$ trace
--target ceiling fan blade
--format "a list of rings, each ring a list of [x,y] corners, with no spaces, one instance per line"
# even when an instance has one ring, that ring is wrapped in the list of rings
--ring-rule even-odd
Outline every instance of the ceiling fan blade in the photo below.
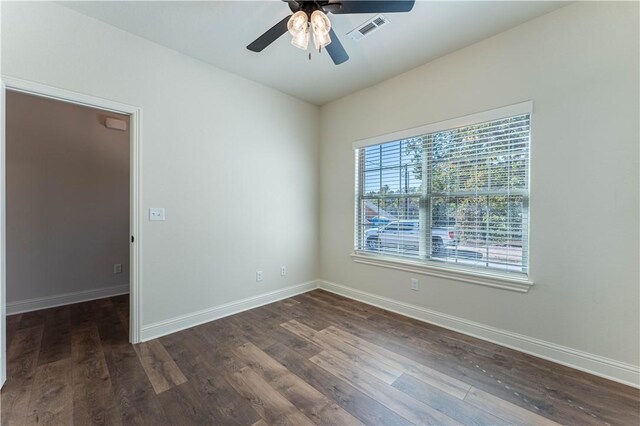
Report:
[[[339,0],[334,2],[330,2],[324,9],[334,14],[350,14],[373,13],[383,13],[408,12],[412,10],[415,0]],[[332,6],[334,3],[341,6],[338,7]]]
[[[331,29],[329,33],[331,41],[331,43],[326,46],[325,45],[325,49],[335,64],[338,65],[342,63],[348,61],[349,57],[333,29]]]
[[[256,52],[260,52],[276,40],[285,33],[287,32],[287,23],[291,16],[290,14],[272,27],[250,44],[247,47],[247,49]]]

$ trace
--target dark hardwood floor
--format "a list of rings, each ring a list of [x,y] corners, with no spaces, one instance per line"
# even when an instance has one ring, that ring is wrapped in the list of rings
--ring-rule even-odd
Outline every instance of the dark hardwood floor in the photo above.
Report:
[[[352,425],[459,424],[492,425],[503,424],[638,425],[640,421],[640,391],[505,348],[318,290],[134,346],[128,343],[128,296],[117,297],[16,315],[8,317],[8,379],[1,393],[1,425],[27,424],[84,425],[94,424],[203,425]]]

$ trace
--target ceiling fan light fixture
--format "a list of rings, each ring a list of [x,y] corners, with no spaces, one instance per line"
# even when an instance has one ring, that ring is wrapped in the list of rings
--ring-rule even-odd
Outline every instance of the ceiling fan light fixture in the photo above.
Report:
[[[307,26],[305,29],[298,33],[294,35],[293,36],[291,42],[292,45],[303,50],[307,50],[309,42],[309,29]]]
[[[298,11],[292,15],[287,24],[288,31],[294,38],[299,35],[308,31],[308,18],[306,13],[302,11]]]

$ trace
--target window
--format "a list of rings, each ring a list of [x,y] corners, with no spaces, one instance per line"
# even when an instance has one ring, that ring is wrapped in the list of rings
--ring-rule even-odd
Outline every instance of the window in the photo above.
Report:
[[[526,276],[528,272],[528,248],[530,103],[525,103],[416,129],[389,136],[356,143],[356,215],[355,252],[376,256],[390,256],[425,262],[425,265],[442,266],[501,274]]]

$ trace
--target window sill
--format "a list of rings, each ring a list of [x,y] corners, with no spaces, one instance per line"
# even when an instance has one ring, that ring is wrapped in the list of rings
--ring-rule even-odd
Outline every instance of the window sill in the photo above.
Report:
[[[357,263],[382,267],[459,281],[523,293],[527,293],[534,283],[528,279],[460,269],[456,269],[444,266],[438,266],[419,261],[414,261],[407,259],[400,259],[389,256],[373,255],[356,252],[351,254],[353,261]]]

